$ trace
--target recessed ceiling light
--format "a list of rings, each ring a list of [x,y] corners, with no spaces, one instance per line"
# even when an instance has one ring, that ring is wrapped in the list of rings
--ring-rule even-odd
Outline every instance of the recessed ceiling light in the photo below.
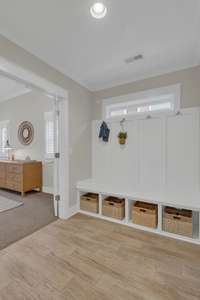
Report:
[[[104,18],[107,13],[107,8],[103,3],[99,2],[94,4],[93,4],[91,8],[90,9],[91,14],[94,18],[99,19]]]
[[[142,54],[138,54],[138,55],[131,57],[130,57],[126,59],[125,60],[126,63],[128,64],[133,62],[139,60],[143,59],[143,55]]]

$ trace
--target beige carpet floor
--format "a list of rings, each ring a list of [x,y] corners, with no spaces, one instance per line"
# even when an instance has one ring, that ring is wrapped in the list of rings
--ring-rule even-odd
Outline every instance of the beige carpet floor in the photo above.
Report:
[[[0,213],[0,249],[2,249],[26,236],[31,234],[39,229],[56,220],[57,219],[53,214],[53,199],[52,195],[44,193],[33,192],[29,193],[23,198],[17,193],[3,190],[0,190],[0,197],[2,196],[8,198],[12,200],[19,201],[21,200],[25,203],[22,206]]]

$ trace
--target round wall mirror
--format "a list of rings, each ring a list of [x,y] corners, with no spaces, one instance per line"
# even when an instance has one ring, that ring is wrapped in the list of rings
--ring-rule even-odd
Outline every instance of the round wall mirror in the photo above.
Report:
[[[33,140],[34,136],[34,130],[33,126],[30,122],[26,121],[22,122],[19,126],[18,132],[18,136],[19,140],[22,145],[30,145]]]

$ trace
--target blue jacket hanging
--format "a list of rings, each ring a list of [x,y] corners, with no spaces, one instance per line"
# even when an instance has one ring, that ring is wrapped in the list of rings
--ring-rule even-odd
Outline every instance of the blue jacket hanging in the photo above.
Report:
[[[101,139],[105,142],[108,142],[109,140],[110,130],[107,125],[106,122],[103,121],[101,127],[100,126],[99,138],[103,138]]]

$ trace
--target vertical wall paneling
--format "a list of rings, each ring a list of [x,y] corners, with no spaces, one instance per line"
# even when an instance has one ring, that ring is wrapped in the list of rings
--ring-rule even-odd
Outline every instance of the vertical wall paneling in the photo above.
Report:
[[[108,124],[111,130],[109,143],[105,143],[98,139],[99,129],[102,121],[94,121],[92,127],[93,145],[92,143],[93,151],[93,178],[103,183],[113,184],[118,187],[123,193],[123,189],[142,191],[153,191],[162,190],[182,192],[186,191],[194,193],[200,191],[200,113],[199,108],[183,109],[179,115],[172,115],[158,116],[147,119],[137,119],[127,120],[124,125],[125,129],[128,134],[127,143],[123,146],[118,145],[118,134],[120,130],[120,126],[119,121],[109,121]]]
[[[141,186],[148,186],[148,188],[154,189],[154,186],[159,187],[163,184],[163,123],[162,118],[153,118],[149,119],[139,120],[140,127],[139,125],[140,149],[139,157],[140,163],[140,182]]]
[[[110,158],[111,175],[112,174],[111,180],[116,184],[124,186],[123,187],[127,186],[131,186],[135,187],[137,183],[137,144],[137,123],[133,121],[128,121],[124,123],[124,130],[127,131],[128,136],[127,140],[126,145],[119,145],[118,138],[118,134],[121,129],[119,122],[114,122],[112,125],[112,137],[111,146],[112,152]]]
[[[166,153],[167,151],[166,160],[166,168],[167,188],[170,189],[194,191],[198,191],[197,184],[197,162],[198,136],[197,132],[198,120],[197,115],[194,111],[186,110],[179,115],[167,117],[166,126],[167,126],[166,135],[167,144]]]

